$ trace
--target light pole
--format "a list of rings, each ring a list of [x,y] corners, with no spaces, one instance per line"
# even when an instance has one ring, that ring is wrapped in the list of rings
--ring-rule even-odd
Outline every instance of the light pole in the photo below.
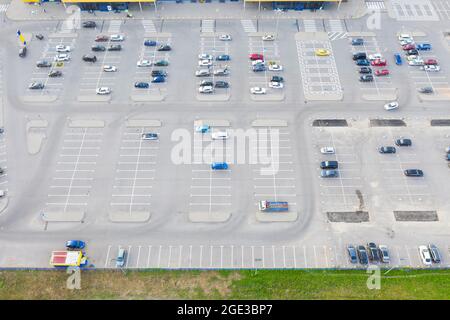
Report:
[[[280,15],[284,12],[280,9],[278,8],[274,11],[276,11],[276,17],[277,15],[276,24],[276,31],[275,33],[278,37],[278,31],[279,21]]]

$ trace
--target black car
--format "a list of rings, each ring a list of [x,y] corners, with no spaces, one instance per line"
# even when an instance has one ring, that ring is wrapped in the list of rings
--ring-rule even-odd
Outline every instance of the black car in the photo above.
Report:
[[[95,45],[91,47],[91,50],[95,52],[105,51],[106,50],[105,46],[99,45]]]
[[[439,263],[441,262],[441,258],[440,253],[437,247],[433,244],[429,244],[428,249],[429,247],[430,254],[432,259],[434,263]]]
[[[96,56],[94,55],[95,56],[89,55],[85,55],[82,57],[83,61],[90,62],[96,62],[97,60]]]
[[[392,146],[383,146],[379,148],[379,153],[386,154],[395,154],[396,152],[396,148]]]
[[[403,139],[397,139],[395,142],[396,145],[399,146],[411,146],[412,144],[412,143],[411,139],[406,139],[407,138]]]
[[[365,75],[361,75],[359,80],[362,82],[372,82],[374,79],[372,75],[370,74],[363,74]]]
[[[96,22],[92,21],[86,21],[82,23],[82,26],[85,28],[95,28],[96,26]]]
[[[423,171],[419,169],[405,169],[404,172],[405,176],[412,177],[423,177]]]
[[[365,52],[356,52],[358,53],[354,53],[353,56],[353,60],[354,60],[357,61],[355,60],[367,59],[367,56]]]
[[[157,50],[158,51],[171,51],[171,47],[170,46],[166,44],[167,45],[160,45]]]
[[[121,51],[122,48],[121,45],[117,44],[118,45],[111,45],[109,48],[108,46],[108,51]]]
[[[228,88],[229,86],[228,82],[224,81],[217,81],[215,84],[215,88]]]
[[[419,53],[417,49],[411,49],[413,50],[408,50],[406,53],[406,55],[418,55]]]
[[[272,76],[271,82],[284,82],[284,81],[283,77],[279,76]]]
[[[380,258],[378,248],[375,243],[369,243],[368,242],[367,247],[369,254],[369,259],[374,262],[376,262],[380,260]]]
[[[47,75],[50,77],[58,77],[62,76],[62,72],[58,70],[53,70]]]
[[[29,89],[36,90],[42,89],[44,88],[44,84],[39,82],[34,82],[29,85]]]
[[[372,69],[369,67],[362,67],[359,69],[359,73],[362,74],[372,74]]]
[[[43,40],[44,38],[45,37],[41,34],[37,34],[35,35],[38,40]]]
[[[26,56],[27,52],[27,48],[26,47],[22,47],[19,51],[19,57],[23,57],[22,58]]]
[[[433,93],[433,88],[431,87],[424,87],[422,88],[421,88],[418,90],[420,94],[421,93],[426,94]]]
[[[36,64],[36,66],[41,68],[44,67],[51,67],[52,64],[50,62],[43,60],[42,61],[38,61]]]
[[[359,260],[361,264],[368,264],[368,257],[367,252],[364,246],[360,245],[359,245],[357,249],[358,255]]]
[[[355,248],[353,245],[348,245],[347,248],[347,250],[350,262],[353,264],[356,264],[358,262],[356,249]]]
[[[338,162],[336,161],[322,161],[320,164],[320,168],[323,169],[338,169]]]
[[[214,83],[211,81],[202,81],[200,84],[200,86],[214,86]]]
[[[151,76],[153,77],[162,76],[164,77],[167,76],[167,72],[162,70],[154,70],[151,72]]]

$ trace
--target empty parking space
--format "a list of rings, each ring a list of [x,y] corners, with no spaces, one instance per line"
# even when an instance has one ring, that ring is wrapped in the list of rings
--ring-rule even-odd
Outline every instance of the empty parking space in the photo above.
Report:
[[[347,129],[330,128],[324,129],[315,128],[313,132],[313,143],[315,166],[320,187],[320,201],[323,212],[341,211],[367,210],[365,203],[360,201],[367,195],[363,189],[363,177],[361,165],[361,161],[355,146],[356,139],[351,130]],[[320,177],[321,172],[320,165],[321,161],[333,161],[338,161],[338,176],[333,178],[326,178]],[[321,154],[321,148],[328,147],[334,148],[335,154]]]
[[[327,40],[305,40],[296,38],[296,43],[303,90],[306,98],[309,99],[330,99],[341,99],[343,94],[338,72],[333,54],[331,43]],[[316,55],[316,50],[323,49],[328,51],[330,55],[324,56],[320,56]]]
[[[254,20],[243,19],[242,21],[241,19],[241,24],[245,33],[253,33],[257,32],[257,22],[258,21]]]
[[[48,196],[45,206],[44,212],[59,212],[64,213],[74,211],[84,212],[86,210],[93,182],[103,134],[101,129],[95,128],[79,127],[81,128],[66,128],[62,138],[62,142],[56,164],[56,168],[49,187]]]
[[[433,3],[435,9],[439,15],[442,20],[450,20],[450,0],[434,0]]]
[[[400,21],[439,21],[439,17],[434,8],[431,0],[391,0],[391,4],[394,12],[395,18]]]
[[[144,140],[142,135],[149,132],[155,132],[155,130],[149,127],[131,128],[126,127],[122,134],[118,161],[117,161],[112,192],[112,197],[110,205],[113,212],[127,212],[131,215],[134,212],[150,212],[152,198],[152,191],[158,152],[159,152],[159,140]]]

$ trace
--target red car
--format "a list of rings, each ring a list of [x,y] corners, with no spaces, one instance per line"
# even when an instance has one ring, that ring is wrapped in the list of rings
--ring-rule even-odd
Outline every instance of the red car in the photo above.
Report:
[[[372,66],[386,66],[386,60],[377,59],[373,61],[371,63]]]
[[[384,76],[389,75],[389,70],[385,69],[381,69],[383,70],[376,70],[375,75],[378,76]]]
[[[254,53],[255,54],[250,54],[250,57],[249,55],[250,60],[264,60],[263,56],[262,54],[258,54]]]
[[[403,46],[402,49],[406,51],[409,50],[417,49],[415,48],[417,47],[413,44],[407,44]]]
[[[424,64],[427,65],[436,65],[438,64],[437,60],[433,59],[428,59],[424,61]]]
[[[109,40],[109,37],[106,35],[98,35],[95,40],[97,42],[105,42]]]

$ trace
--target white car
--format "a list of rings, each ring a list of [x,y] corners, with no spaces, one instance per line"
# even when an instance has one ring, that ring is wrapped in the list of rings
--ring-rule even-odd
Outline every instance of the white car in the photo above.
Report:
[[[122,41],[124,40],[124,36],[122,35],[114,34],[110,36],[110,41]]]
[[[268,69],[270,70],[268,71],[282,71],[283,69],[284,68],[280,65],[276,64],[270,64]]]
[[[213,58],[213,56],[212,55],[203,53],[204,54],[199,54],[198,57],[199,60],[212,60]]]
[[[61,45],[57,45],[56,47],[56,51],[59,52],[69,52],[71,51],[71,47],[69,46]]]
[[[259,65],[257,64],[265,65],[265,61],[260,59],[252,61],[252,66]]]
[[[195,72],[195,76],[200,77],[209,76],[211,74],[210,71],[211,70],[205,69],[200,69]]]
[[[403,34],[399,34],[398,39],[400,41],[407,39],[411,39],[411,40],[413,39],[411,35],[409,34],[401,33]]]
[[[202,93],[213,93],[214,90],[212,86],[202,86],[199,88],[199,92]]]
[[[263,41],[273,41],[275,39],[274,35],[270,34],[265,34],[262,38]]]
[[[399,106],[398,102],[394,101],[392,102],[387,103],[384,105],[384,109],[388,111],[392,110],[400,108],[399,107]]]
[[[434,65],[426,65],[420,68],[422,69],[422,70],[430,72],[436,72],[440,71],[440,66]]]
[[[227,65],[226,67],[219,69],[214,70],[214,75],[219,76],[225,76],[229,74],[229,71]]]
[[[99,95],[106,95],[111,93],[111,89],[108,87],[100,87],[96,89],[96,93]]]
[[[422,59],[418,56],[416,55],[408,55],[410,56],[406,56],[406,60],[408,61],[412,61],[418,59]]]
[[[266,93],[266,89],[261,87],[252,87],[250,90],[251,93],[254,94],[264,94]]]
[[[282,82],[272,81],[269,84],[269,86],[270,88],[281,89],[283,88],[283,84]]]
[[[227,132],[225,131],[218,131],[220,132],[215,132],[211,134],[212,141],[213,140],[224,140],[229,138],[229,136]]]
[[[137,66],[140,67],[150,67],[152,64],[152,62],[148,60],[140,60],[137,62]]]
[[[371,61],[375,60],[380,59],[380,60],[384,58],[383,57],[382,54],[378,53],[374,53],[376,54],[372,54],[368,56],[368,59]]]
[[[212,61],[210,60],[200,60],[198,63],[199,66],[212,66]]]
[[[420,246],[419,247],[419,254],[422,261],[424,265],[430,266],[432,263],[430,252],[428,248],[426,246],[422,245]]]
[[[414,66],[423,66],[424,64],[424,63],[423,59],[419,58],[417,58],[413,60],[408,62],[409,65]]]
[[[413,39],[405,39],[400,41],[401,46],[403,46],[409,44],[413,44],[415,43]]]
[[[59,54],[54,57],[54,61],[59,62],[64,61],[68,61],[70,60],[70,56],[67,54]]]
[[[322,147],[320,150],[321,153],[324,154],[335,154],[335,148],[333,147]]]
[[[117,70],[118,69],[114,66],[108,65],[107,65],[103,66],[104,73],[105,72],[116,72]]]
[[[231,35],[227,34],[224,34],[219,36],[219,40],[224,41],[230,41],[232,40]]]

